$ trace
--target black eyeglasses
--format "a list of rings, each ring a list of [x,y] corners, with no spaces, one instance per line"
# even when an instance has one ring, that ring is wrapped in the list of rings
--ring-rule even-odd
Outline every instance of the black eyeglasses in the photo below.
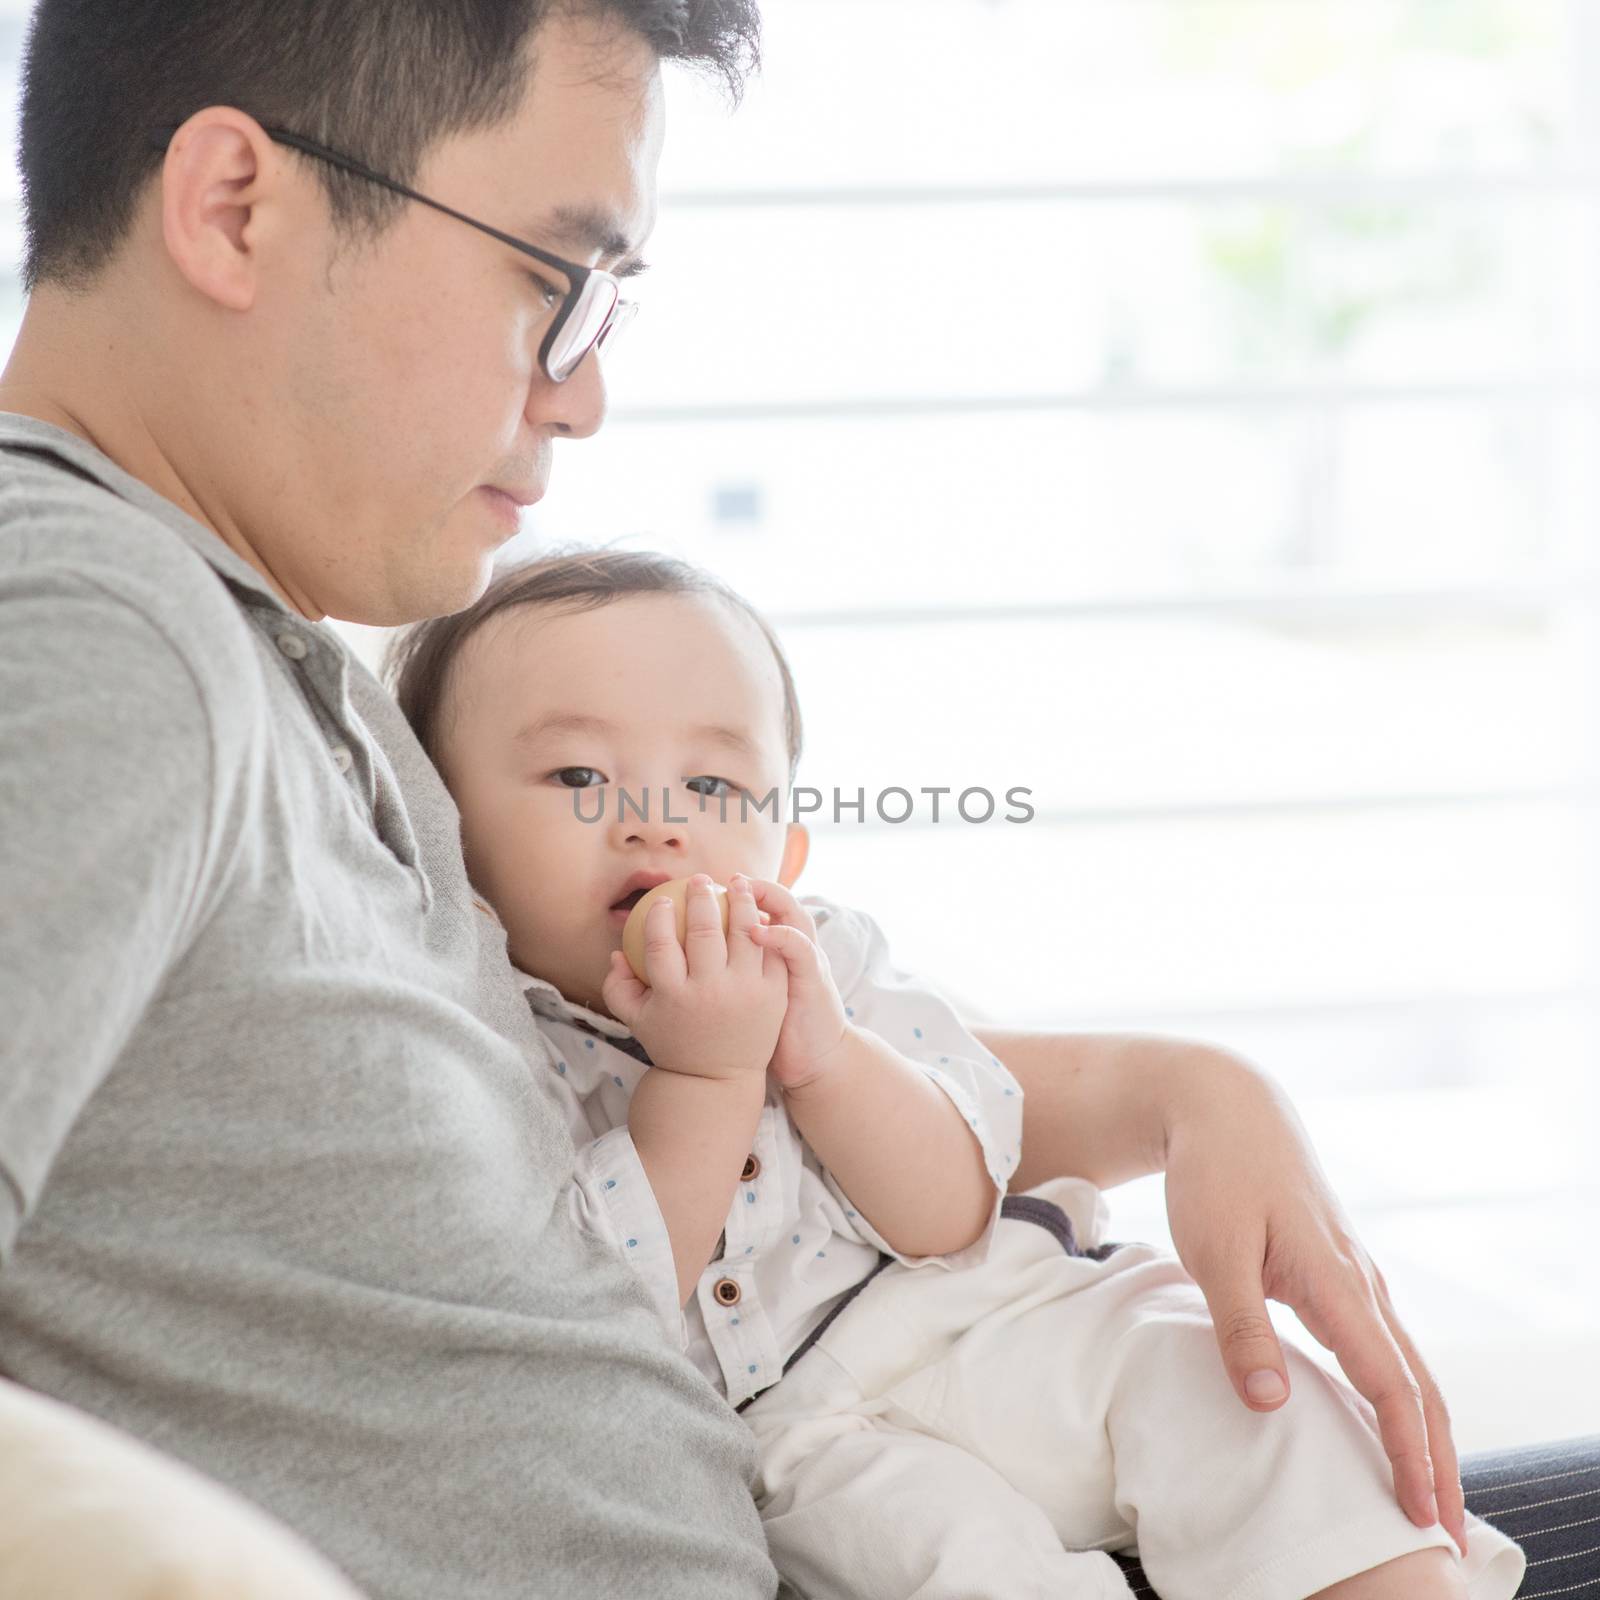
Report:
[[[637,303],[622,298],[620,281],[607,271],[567,261],[414,190],[356,160],[288,130],[263,126],[263,130],[273,141],[298,150],[342,170],[368,180],[462,222],[561,273],[569,284],[560,306],[543,339],[539,353],[540,365],[551,382],[559,384],[571,376],[591,351],[601,349],[625,327],[637,313]],[[178,128],[172,126],[158,135],[154,147],[164,152]]]

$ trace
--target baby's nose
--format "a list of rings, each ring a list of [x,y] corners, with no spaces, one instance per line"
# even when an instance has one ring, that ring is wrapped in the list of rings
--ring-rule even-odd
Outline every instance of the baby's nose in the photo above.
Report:
[[[659,786],[636,795],[623,793],[618,796],[617,826],[625,839],[660,848],[681,849],[685,846],[694,797],[686,792]]]

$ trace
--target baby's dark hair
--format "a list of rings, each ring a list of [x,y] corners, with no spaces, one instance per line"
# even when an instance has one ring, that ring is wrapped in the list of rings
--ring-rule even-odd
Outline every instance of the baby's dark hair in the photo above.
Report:
[[[784,696],[784,728],[791,782],[797,769],[802,745],[802,722],[790,664],[772,627],[746,599],[714,575],[684,560],[658,553],[566,545],[534,559],[499,570],[480,599],[460,612],[414,624],[395,637],[387,653],[382,672],[425,752],[440,766],[441,716],[446,703],[452,666],[464,643],[491,617],[518,606],[557,606],[568,611],[595,610],[629,595],[712,595],[755,623],[770,646],[778,668]]]

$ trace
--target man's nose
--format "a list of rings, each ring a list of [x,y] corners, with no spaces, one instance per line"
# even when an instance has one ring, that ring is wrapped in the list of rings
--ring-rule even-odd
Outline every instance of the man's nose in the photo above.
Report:
[[[600,360],[596,352],[591,350],[563,383],[555,384],[539,369],[530,388],[525,414],[531,426],[552,429],[560,437],[585,438],[597,433],[605,418],[607,407],[607,391]]]

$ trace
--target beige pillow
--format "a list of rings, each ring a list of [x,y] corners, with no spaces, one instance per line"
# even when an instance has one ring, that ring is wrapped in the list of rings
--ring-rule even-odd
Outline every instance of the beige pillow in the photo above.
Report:
[[[326,1561],[280,1523],[193,1469],[92,1417],[0,1379],[0,1600],[360,1600],[360,1596]]]

